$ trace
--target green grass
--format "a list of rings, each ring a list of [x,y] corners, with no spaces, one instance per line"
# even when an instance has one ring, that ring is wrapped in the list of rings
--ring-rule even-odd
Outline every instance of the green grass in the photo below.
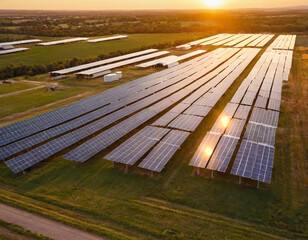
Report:
[[[308,117],[308,77],[307,73],[308,61],[301,61],[301,53],[297,50],[294,55],[295,59],[288,88],[284,88],[282,106],[277,133],[274,170],[272,184],[262,184],[259,190],[249,182],[244,185],[237,185],[237,178],[227,174],[215,174],[215,179],[194,176],[192,167],[187,165],[204,135],[211,127],[244,78],[250,71],[252,64],[232,86],[211,112],[168,164],[162,173],[150,178],[140,168],[132,167],[127,175],[119,168],[113,169],[111,163],[102,158],[119,143],[105,150],[84,164],[77,166],[73,162],[62,159],[61,156],[40,163],[27,174],[15,175],[4,165],[0,165],[0,201],[4,202],[97,234],[113,239],[286,239],[308,239],[307,219],[308,221],[307,167],[308,151],[307,147]],[[62,84],[88,89],[99,86],[101,79],[76,81],[72,78],[61,80]],[[134,69],[126,69],[130,75],[135,75]],[[111,86],[101,85],[101,89]]]
[[[62,89],[58,91],[49,92],[45,89],[38,89],[31,91],[26,92],[15,95],[4,97],[1,98],[0,113],[0,118],[16,113],[21,112],[26,110],[44,105],[76,95],[83,92],[79,89],[69,88],[71,89]]]
[[[142,46],[147,46],[160,43],[173,42],[177,40],[180,40],[203,36],[205,34],[198,33],[190,34],[181,33],[177,34],[137,34],[131,35],[126,39],[105,42],[95,43],[80,42],[68,44],[46,47],[33,46],[29,45],[31,49],[25,52],[3,56],[0,56],[0,64],[2,67],[7,66],[13,63],[16,64],[21,63],[30,65],[39,64],[49,64],[53,62],[62,61],[76,57],[81,59],[94,58],[102,54],[106,54],[114,52],[118,50],[125,51],[129,51],[140,48]]]
[[[0,95],[3,94],[11,93],[32,88],[36,86],[35,85],[19,83],[13,83],[11,84],[0,84]]]

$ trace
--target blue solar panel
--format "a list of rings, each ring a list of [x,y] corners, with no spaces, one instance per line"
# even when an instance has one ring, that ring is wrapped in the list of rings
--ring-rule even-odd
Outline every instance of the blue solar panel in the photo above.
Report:
[[[161,139],[170,131],[169,129],[147,126],[122,144],[110,153],[103,158],[114,162],[125,163],[123,164],[133,165],[147,152]]]
[[[227,168],[233,154],[235,150],[237,143],[239,139],[232,137],[226,136],[224,135],[219,142],[211,158],[207,167],[208,169],[215,170],[222,172],[225,172]]]
[[[253,168],[256,160],[257,154],[257,148],[258,144],[256,143],[245,140],[243,140],[241,144],[231,171],[231,174],[248,178],[251,178]]]
[[[258,146],[257,155],[256,161],[253,169],[252,176],[251,178],[255,180],[267,183],[271,183],[271,178],[273,166],[274,156],[274,148],[272,147],[267,146],[259,144]]]
[[[189,133],[181,131],[175,130],[173,130],[167,134],[159,143],[145,158],[139,165],[139,167],[153,171],[160,172],[162,171],[165,166],[180,147],[189,135]]]

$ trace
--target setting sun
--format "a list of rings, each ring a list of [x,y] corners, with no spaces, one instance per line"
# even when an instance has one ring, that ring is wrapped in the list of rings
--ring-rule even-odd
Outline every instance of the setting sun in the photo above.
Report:
[[[223,0],[204,0],[204,2],[207,6],[211,8],[215,8],[219,6],[223,3]]]

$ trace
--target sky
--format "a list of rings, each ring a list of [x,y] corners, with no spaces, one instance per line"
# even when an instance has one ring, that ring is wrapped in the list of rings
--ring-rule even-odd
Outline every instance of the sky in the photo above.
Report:
[[[230,9],[233,8],[257,8],[280,7],[303,5],[308,5],[308,0],[0,0],[0,9],[19,9],[42,10],[116,10],[139,9],[198,9],[213,8],[212,4],[217,1],[222,2],[216,8]]]

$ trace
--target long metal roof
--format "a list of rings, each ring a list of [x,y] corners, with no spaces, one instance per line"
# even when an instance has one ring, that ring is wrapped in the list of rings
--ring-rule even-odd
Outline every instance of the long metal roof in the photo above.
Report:
[[[58,75],[63,75],[72,73],[88,69],[100,66],[111,63],[139,56],[151,53],[158,51],[158,49],[148,49],[146,50],[140,51],[116,57],[110,58],[107,59],[94,62],[73,67],[68,68],[56,71],[51,72],[51,74]]]
[[[50,46],[55,45],[68,43],[82,41],[88,40],[90,38],[86,38],[81,37],[77,38],[74,38],[61,40],[46,42],[40,43],[36,45],[43,46]]]

